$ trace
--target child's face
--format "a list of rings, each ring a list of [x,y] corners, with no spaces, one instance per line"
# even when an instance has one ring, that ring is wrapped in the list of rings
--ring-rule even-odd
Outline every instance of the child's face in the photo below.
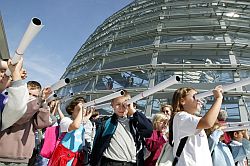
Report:
[[[126,107],[123,105],[124,103],[128,98],[126,97],[120,96],[122,97],[118,97],[113,100],[112,105],[113,108],[116,115],[118,115],[120,117],[126,116],[128,112],[127,107]]]
[[[40,91],[40,89],[32,89],[28,88],[29,93],[30,97],[35,97],[36,99],[39,95]]]
[[[163,109],[162,107],[162,112],[167,115],[170,116],[171,116],[172,112],[170,108],[168,107],[164,107]]]
[[[239,141],[237,142],[241,142],[244,136],[243,133],[245,131],[236,131],[238,132],[234,132],[234,140]]]
[[[161,131],[162,131],[162,130],[167,128],[167,121],[165,120],[160,120],[162,121],[158,121],[156,126],[156,130]]]
[[[183,105],[184,111],[188,112],[188,113],[192,114],[196,113],[196,112],[201,110],[202,103],[201,102],[201,101],[195,99],[195,95],[198,93],[194,90],[190,90],[187,95],[186,97],[185,95],[185,97],[181,99],[181,104]]]

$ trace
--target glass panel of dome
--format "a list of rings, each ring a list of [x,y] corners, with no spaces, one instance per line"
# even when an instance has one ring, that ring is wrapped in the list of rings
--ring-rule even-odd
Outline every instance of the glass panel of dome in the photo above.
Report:
[[[146,104],[147,100],[143,99],[142,100],[136,101],[136,109],[141,111],[144,112],[145,112],[146,106]],[[137,95],[137,94],[136,93],[136,95]],[[133,97],[133,96],[132,95],[132,97]]]
[[[136,66],[145,64],[149,64],[151,61],[152,55],[150,54],[144,54],[140,55],[132,54],[125,54],[127,55],[107,57],[105,58],[105,62],[102,68],[105,69],[116,68],[130,66]],[[126,58],[123,57],[126,56]]]
[[[227,104],[222,104],[221,108],[227,111],[228,115],[227,121],[230,122],[235,122],[240,121],[240,117],[239,108],[238,104],[235,104],[229,103]],[[202,108],[201,113],[203,116],[208,110],[209,109],[210,109],[212,105],[211,103],[208,103]]]
[[[83,66],[83,64],[78,66],[77,73],[74,74],[78,75],[76,76],[81,75],[90,71],[94,71],[99,69],[101,65],[101,62],[99,61],[93,61],[95,62],[91,62],[85,63]]]
[[[142,33],[142,31],[151,30],[155,28],[157,26],[155,25],[150,22],[148,23],[144,23],[143,25],[143,23],[139,25],[136,25],[136,27],[133,26],[133,27],[126,28],[121,30],[118,36],[118,37],[121,36],[126,36],[126,37],[130,35],[132,35],[136,33],[140,33],[138,32]]]
[[[99,78],[95,87],[95,89],[100,90],[106,90],[117,89],[121,89],[123,88],[122,83],[123,85],[123,79],[120,75],[119,73],[117,74],[108,75],[102,76],[97,77]]]
[[[200,41],[205,42],[211,42],[215,41],[220,42],[224,42],[223,37],[223,35],[222,34],[214,35],[190,35],[186,34],[188,35],[179,36],[175,36],[163,35],[161,39],[161,42],[159,43],[172,43],[179,42],[177,43],[186,42],[202,42]]]
[[[81,81],[77,83],[72,85],[72,91],[75,93],[85,91],[91,90],[91,89],[93,82],[94,79],[90,79],[86,80],[81,80]]]
[[[249,43],[250,41],[250,36],[248,35],[247,35],[240,33],[229,33],[232,41],[234,42],[245,43]]]
[[[160,52],[158,56],[158,64],[166,63],[173,64],[208,64],[228,64],[229,62],[229,55],[228,57],[229,52],[228,51],[216,50],[175,50],[177,51]]]
[[[248,70],[241,70],[239,73],[239,74],[241,77],[242,78],[249,78],[250,76],[250,71]]]
[[[237,60],[239,64],[248,65],[250,65],[250,57],[237,57]]]
[[[231,71],[223,71],[219,70],[219,71],[214,70],[210,70],[194,69],[196,70],[188,69],[181,69],[179,66],[178,70],[176,67],[175,71],[163,70],[161,70],[157,71],[156,76],[156,84],[157,84],[169,78],[169,76],[176,75],[180,76],[181,78],[181,82],[184,83],[188,83],[186,82],[193,83],[219,83],[217,82],[226,83],[230,83],[234,82],[232,78],[233,76],[233,72]]]
[[[140,70],[142,71],[130,72],[123,72],[122,75],[124,82],[124,86],[122,87],[126,88],[133,87],[144,88],[148,87],[148,74],[144,72],[146,71]]]
[[[164,26],[163,28],[176,27],[182,27],[199,26],[204,26],[215,25],[219,25],[219,23],[217,19],[190,19],[192,20],[188,19],[182,19],[170,20],[166,19],[168,20],[163,20]]]
[[[151,113],[155,114],[159,112],[160,112],[160,108],[162,103],[157,99],[154,99],[152,102],[153,109],[152,107],[153,112]]]
[[[120,89],[124,88],[141,87],[139,88],[147,87],[148,85],[147,75],[146,73],[138,72],[123,72],[121,73],[113,74],[111,75],[99,76],[99,79],[96,86],[96,89],[101,90]]]
[[[249,20],[237,20],[239,19],[235,20],[231,19],[230,18],[228,19],[224,19],[227,26],[228,24],[230,29],[231,26],[240,27],[245,27],[249,28]]]

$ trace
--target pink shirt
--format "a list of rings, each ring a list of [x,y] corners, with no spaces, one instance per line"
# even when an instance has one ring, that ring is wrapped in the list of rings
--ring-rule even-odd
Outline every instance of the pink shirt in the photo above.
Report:
[[[158,158],[159,158],[161,151],[164,145],[167,141],[164,138],[161,132],[156,130],[153,130],[153,132],[151,136],[151,137],[146,139],[146,143],[147,149],[151,152],[150,156],[146,159],[144,164],[146,165],[144,166],[155,166],[156,163]]]

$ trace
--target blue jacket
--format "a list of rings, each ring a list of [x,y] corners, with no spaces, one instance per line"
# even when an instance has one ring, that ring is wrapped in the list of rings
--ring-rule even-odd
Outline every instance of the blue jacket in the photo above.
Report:
[[[118,119],[115,113],[113,115],[100,125],[97,129],[91,155],[91,166],[96,166],[100,165],[100,163],[103,153],[109,146],[112,137],[116,130],[118,123]],[[144,165],[143,150],[140,150],[143,142],[145,137],[146,138],[147,138],[151,136],[153,129],[153,128],[152,124],[150,120],[146,118],[146,116],[140,112],[137,111],[129,121],[130,131],[135,141],[137,151],[140,149],[139,153],[137,155],[137,164],[138,166],[142,166]]]
[[[222,135],[224,134],[223,131],[219,130],[215,130],[208,138],[209,147],[211,152],[211,155],[213,163],[214,166],[235,166],[234,160],[231,152],[228,146],[229,145],[227,145],[219,140],[221,136]]]
[[[249,155],[250,153],[250,141],[244,138],[243,137],[242,142],[240,142],[233,140],[231,141],[230,146],[232,150],[232,154],[235,162],[242,163],[245,158],[246,160],[247,155]]]

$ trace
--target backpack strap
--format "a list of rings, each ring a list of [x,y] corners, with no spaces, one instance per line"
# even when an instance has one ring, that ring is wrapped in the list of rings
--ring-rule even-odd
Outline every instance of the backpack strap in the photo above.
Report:
[[[183,150],[188,138],[188,136],[185,137],[181,139],[177,149],[176,154],[173,161],[172,166],[175,166],[178,162],[180,156]],[[173,137],[173,124],[174,116],[170,119],[169,128],[169,143],[172,147],[174,146]]]
[[[179,145],[177,149],[176,156],[174,158],[172,165],[175,166],[178,162],[180,156],[183,150],[188,138],[188,136],[185,137],[180,140],[180,141]]]

